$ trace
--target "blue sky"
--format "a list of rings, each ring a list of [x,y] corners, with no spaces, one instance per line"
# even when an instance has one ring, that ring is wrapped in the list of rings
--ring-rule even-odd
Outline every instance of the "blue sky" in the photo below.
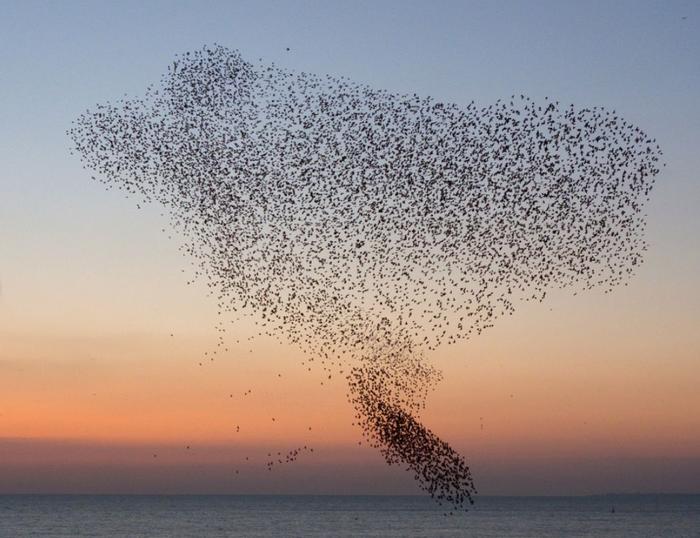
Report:
[[[130,204],[85,181],[87,175],[69,155],[65,130],[79,113],[98,102],[141,92],[147,83],[154,82],[176,53],[214,43],[240,49],[245,57],[279,63],[287,68],[342,75],[396,92],[415,92],[462,104],[472,100],[486,104],[515,93],[555,98],[564,103],[610,107],[657,138],[665,153],[668,167],[660,179],[650,210],[649,238],[659,248],[649,258],[651,265],[662,259],[669,266],[658,270],[672,275],[677,286],[693,286],[694,301],[699,296],[694,276],[700,269],[697,238],[700,233],[697,141],[700,137],[700,5],[696,2],[386,2],[3,2],[0,8],[0,225],[0,279],[6,286],[26,269],[18,260],[32,250],[34,263],[48,262],[35,254],[43,252],[74,257],[84,250],[99,252],[106,237],[124,240],[124,222],[114,227]],[[101,230],[95,215],[109,219]]]

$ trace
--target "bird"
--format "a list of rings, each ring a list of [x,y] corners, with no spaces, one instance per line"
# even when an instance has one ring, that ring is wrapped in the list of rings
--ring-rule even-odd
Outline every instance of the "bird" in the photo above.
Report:
[[[466,459],[420,421],[428,393],[439,384],[442,374],[428,359],[440,347],[477,337],[527,302],[545,302],[552,289],[610,291],[632,280],[645,256],[645,208],[663,164],[663,152],[654,138],[610,108],[563,105],[554,97],[535,100],[518,91],[493,103],[459,105],[416,94],[397,94],[345,77],[290,71],[276,65],[248,61],[236,50],[214,44],[176,57],[157,82],[136,97],[98,104],[77,117],[68,130],[74,152],[96,180],[144,203],[160,203],[184,241],[181,251],[195,266],[191,282],[202,281],[216,301],[218,316],[254,316],[256,333],[247,339],[271,337],[302,349],[309,374],[314,364],[326,380],[341,375],[364,442],[380,450],[388,464],[401,464],[412,471],[418,486],[436,501],[466,510],[477,492]],[[298,457],[296,452],[267,462],[267,469]],[[225,345],[222,326],[216,348]]]

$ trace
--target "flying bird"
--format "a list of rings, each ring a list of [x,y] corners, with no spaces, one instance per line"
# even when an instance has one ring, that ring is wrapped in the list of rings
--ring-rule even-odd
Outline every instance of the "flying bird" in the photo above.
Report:
[[[477,336],[526,301],[544,301],[549,290],[565,288],[575,293],[599,287],[607,292],[628,281],[644,260],[644,209],[661,166],[662,152],[654,139],[611,109],[562,105],[552,97],[537,101],[519,93],[489,104],[458,105],[415,94],[396,94],[345,78],[286,70],[274,65],[248,62],[236,51],[214,45],[176,57],[159,82],[141,96],[97,105],[76,119],[69,131],[76,152],[98,180],[144,202],[157,202],[169,211],[173,227],[185,237],[183,252],[196,263],[196,275],[216,297],[220,315],[256,315],[257,335],[268,335],[301,347],[325,375],[343,372],[356,419],[368,443],[381,451],[389,464],[400,464],[411,471],[419,486],[439,502],[466,510],[476,492],[467,460],[420,422],[426,399],[442,376],[426,359],[436,348]]]

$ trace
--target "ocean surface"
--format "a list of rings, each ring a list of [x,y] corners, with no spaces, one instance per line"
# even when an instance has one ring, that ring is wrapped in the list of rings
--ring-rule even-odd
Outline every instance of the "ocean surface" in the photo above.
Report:
[[[0,495],[0,537],[179,537],[366,537],[655,537],[700,537],[700,495],[622,495],[579,497],[479,497],[476,505],[467,513],[451,516],[427,498],[414,496],[190,496]]]

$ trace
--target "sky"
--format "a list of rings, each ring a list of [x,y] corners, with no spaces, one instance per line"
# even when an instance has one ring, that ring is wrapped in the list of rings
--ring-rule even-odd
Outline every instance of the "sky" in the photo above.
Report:
[[[96,103],[140,93],[160,76],[176,54],[217,43],[289,69],[341,76],[394,92],[430,95],[443,102],[489,104],[514,93],[613,110],[657,139],[666,159],[648,206],[647,258],[628,285],[606,295],[601,291],[551,293],[543,303],[518,305],[516,312],[476,338],[436,350],[428,358],[445,376],[430,396],[424,422],[466,456],[481,494],[510,495],[589,494],[611,492],[697,492],[700,481],[700,316],[700,185],[697,172],[700,168],[700,5],[696,2],[440,2],[6,2],[0,2],[0,493],[420,493],[407,472],[384,464],[380,453],[357,442],[361,437],[341,378],[324,383],[321,372],[306,372],[300,350],[262,337],[251,346],[230,344],[230,352],[201,368],[201,356],[216,346],[217,307],[204,282],[187,285],[194,270],[157,207],[136,208],[136,202],[102,188],[70,153],[66,130],[77,116]],[[267,454],[307,444],[315,447],[315,453],[271,473],[264,469]],[[255,331],[251,321],[224,318],[241,343]]]

